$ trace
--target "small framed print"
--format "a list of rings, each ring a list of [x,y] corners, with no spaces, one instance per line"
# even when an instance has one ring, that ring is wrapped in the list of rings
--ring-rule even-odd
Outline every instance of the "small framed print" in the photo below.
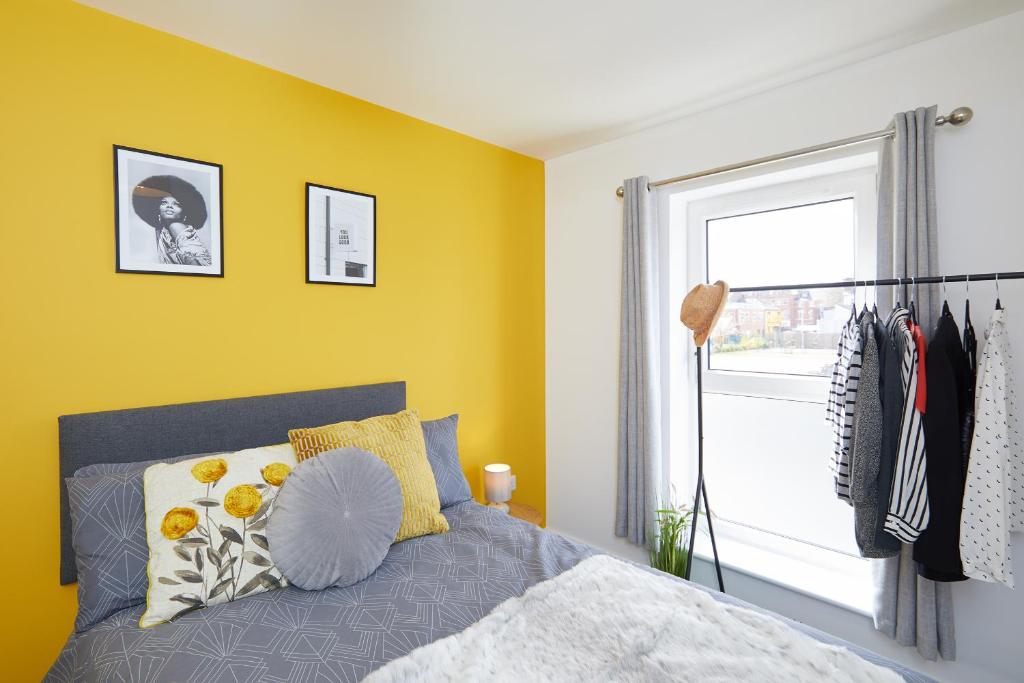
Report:
[[[223,260],[222,165],[114,145],[115,218],[116,272],[224,277]]]
[[[370,286],[376,286],[376,196],[310,183],[306,183],[306,283],[315,283]]]

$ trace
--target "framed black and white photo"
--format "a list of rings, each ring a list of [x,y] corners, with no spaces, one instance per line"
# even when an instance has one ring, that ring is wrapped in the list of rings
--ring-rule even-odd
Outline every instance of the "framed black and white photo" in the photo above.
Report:
[[[376,196],[310,183],[306,183],[306,282],[314,283],[376,286]]]
[[[114,145],[116,272],[192,275],[223,277],[222,165]]]

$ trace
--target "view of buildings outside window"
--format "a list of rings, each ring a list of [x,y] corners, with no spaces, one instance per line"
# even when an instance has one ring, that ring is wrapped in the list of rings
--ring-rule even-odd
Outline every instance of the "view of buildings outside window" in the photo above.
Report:
[[[855,270],[855,224],[853,199],[831,201],[707,220],[709,281],[724,279],[733,287],[853,279]],[[811,289],[731,293],[728,304],[711,335],[709,369],[719,370],[829,376],[840,332],[854,306],[854,287],[835,289]],[[848,273],[847,278],[836,278],[836,273]]]

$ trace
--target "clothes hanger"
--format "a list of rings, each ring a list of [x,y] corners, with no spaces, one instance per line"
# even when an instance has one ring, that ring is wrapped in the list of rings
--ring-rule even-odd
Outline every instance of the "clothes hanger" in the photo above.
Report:
[[[879,281],[875,280],[864,280],[864,287],[866,288],[869,282],[871,285],[871,292],[874,296],[871,297],[871,314],[874,318],[874,322],[879,323]],[[867,291],[865,288],[864,293],[864,306],[867,306]]]
[[[995,275],[996,300],[995,307],[996,310],[1002,310],[1002,307],[1000,299],[999,286],[999,276],[998,271]]]
[[[915,300],[917,292],[916,289],[916,275],[911,278],[911,284],[909,310],[910,321],[915,325],[917,325],[917,320],[915,304]]]
[[[948,303],[947,295],[946,282],[946,277],[947,276],[943,275],[941,284],[943,301],[942,312],[943,316],[951,315]]]
[[[964,323],[965,329],[972,326],[970,316],[969,286],[969,274],[965,276],[966,287],[965,298],[965,302]]]
[[[868,295],[867,286],[869,281],[865,280],[860,282],[864,288],[863,304],[862,306],[861,317],[868,312],[867,301]]]
[[[903,283],[903,277],[897,277],[898,283],[894,295],[894,308],[902,308],[900,300],[900,295],[902,291]]]

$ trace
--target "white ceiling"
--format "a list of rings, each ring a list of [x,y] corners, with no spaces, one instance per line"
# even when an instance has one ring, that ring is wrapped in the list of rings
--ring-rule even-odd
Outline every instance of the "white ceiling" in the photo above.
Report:
[[[80,0],[86,4],[463,133],[540,158],[550,158],[646,127],[1024,8],[1024,0],[652,0],[362,0]]]

